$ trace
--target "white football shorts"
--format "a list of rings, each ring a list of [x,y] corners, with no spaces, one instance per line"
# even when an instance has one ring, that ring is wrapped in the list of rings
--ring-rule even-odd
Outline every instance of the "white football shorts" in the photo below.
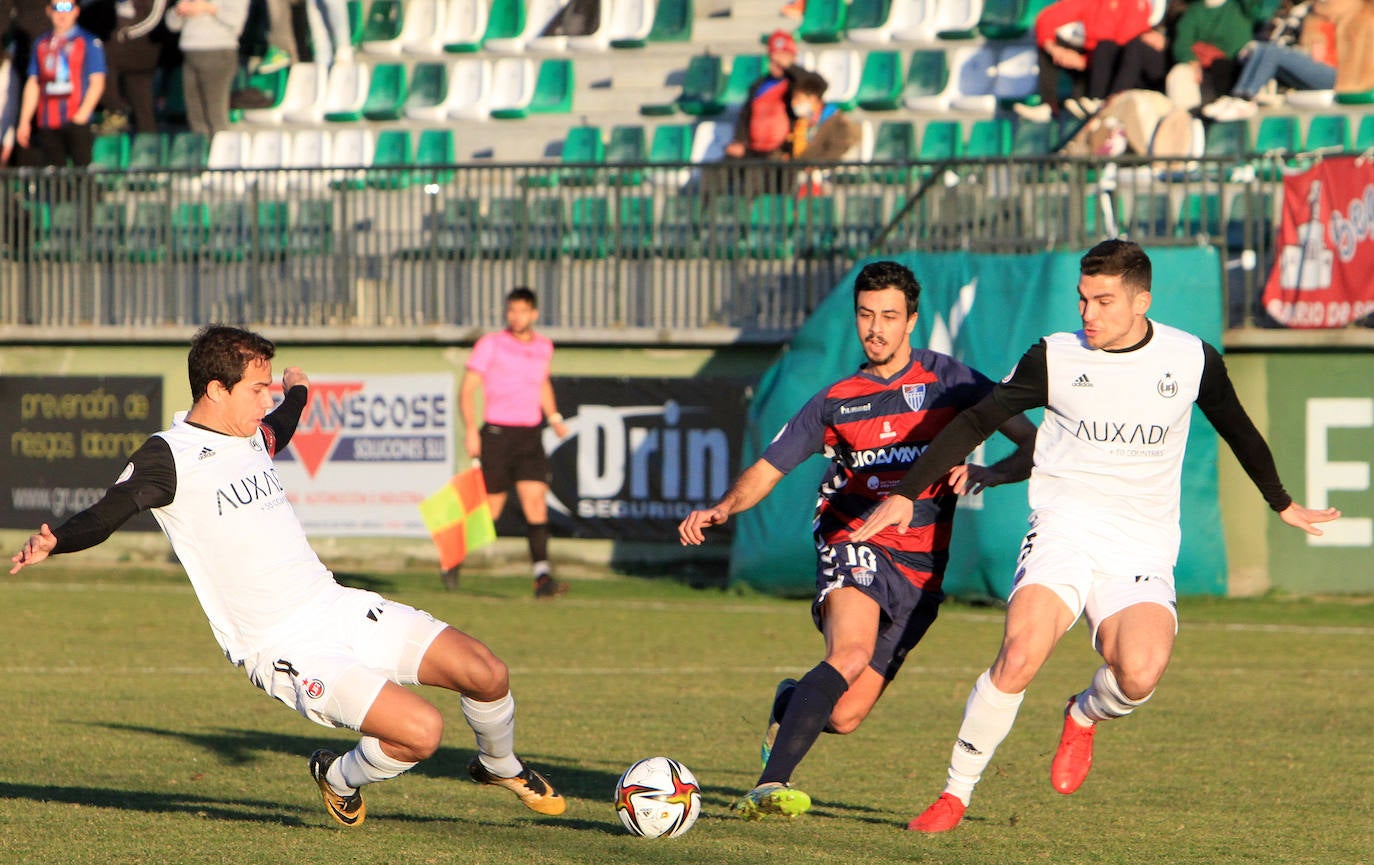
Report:
[[[325,727],[344,727],[359,731],[368,710],[387,681],[403,684],[417,684],[420,664],[430,644],[449,625],[420,610],[386,599],[373,592],[349,589],[325,606],[297,619],[301,626],[289,637],[245,659],[244,666],[252,682],[308,719]]]
[[[1177,600],[1172,569],[1156,567],[1145,573],[1128,572],[1111,560],[1110,550],[1103,545],[1095,545],[1086,538],[1081,528],[1056,527],[1041,521],[1033,527],[1023,539],[1010,597],[1026,585],[1041,585],[1057,594],[1074,615],[1075,624],[1079,616],[1086,615],[1094,648],[1098,647],[1098,628],[1105,619],[1131,606],[1144,603],[1158,604],[1170,610],[1178,629]]]

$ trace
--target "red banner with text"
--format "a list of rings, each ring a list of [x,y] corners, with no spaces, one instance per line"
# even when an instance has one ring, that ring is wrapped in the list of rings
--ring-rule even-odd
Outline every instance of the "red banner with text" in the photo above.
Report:
[[[1323,159],[1310,170],[1285,178],[1282,215],[1277,244],[1278,253],[1263,294],[1264,310],[1279,323],[1292,328],[1341,328],[1374,314],[1374,163],[1354,157],[1332,157]]]

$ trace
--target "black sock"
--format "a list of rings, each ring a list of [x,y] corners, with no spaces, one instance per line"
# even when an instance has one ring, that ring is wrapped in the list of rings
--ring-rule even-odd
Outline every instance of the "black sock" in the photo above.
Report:
[[[848,683],[838,671],[826,662],[822,662],[803,676],[792,691],[767,765],[759,778],[758,784],[774,782],[786,783],[828,722],[835,705],[848,688]]]
[[[548,544],[549,532],[547,522],[538,524],[529,524],[527,536],[530,558],[532,563],[548,562]]]
[[[781,722],[786,712],[796,688],[795,681],[791,686],[781,690],[776,694],[774,703],[772,709],[772,713],[774,720]]]

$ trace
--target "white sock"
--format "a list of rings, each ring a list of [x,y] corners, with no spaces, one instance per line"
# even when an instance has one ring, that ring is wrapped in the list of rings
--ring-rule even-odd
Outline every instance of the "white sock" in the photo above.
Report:
[[[354,748],[333,762],[326,775],[326,779],[335,792],[344,796],[351,795],[358,787],[396,777],[413,767],[417,763],[400,761],[385,754],[378,739],[374,737],[363,737]]]
[[[501,777],[514,777],[524,768],[513,752],[515,709],[513,696],[508,692],[504,697],[492,702],[477,701],[463,695],[460,700],[461,708],[467,722],[475,733],[480,762],[488,769]]]
[[[992,683],[989,672],[985,671],[978,678],[966,704],[964,716],[952,754],[945,791],[957,797],[966,806],[970,803],[973,790],[990,761],[996,749],[1010,732],[1024,696],[1024,692],[1009,694],[1001,691]]]
[[[1104,664],[1094,673],[1092,684],[1085,690],[1079,694],[1069,711],[1074,720],[1083,726],[1090,726],[1097,722],[1126,716],[1148,700],[1154,693],[1148,694],[1140,700],[1132,700],[1124,694],[1109,666]]]

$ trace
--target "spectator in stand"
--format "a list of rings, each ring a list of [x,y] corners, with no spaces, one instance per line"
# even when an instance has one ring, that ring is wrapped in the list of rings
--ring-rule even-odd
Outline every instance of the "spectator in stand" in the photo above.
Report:
[[[1270,82],[1305,90],[1326,90],[1335,86],[1334,30],[1332,22],[1316,11],[1314,2],[1299,2],[1282,5],[1271,20],[1257,30],[1257,38],[1244,46],[1239,54],[1241,65],[1240,74],[1229,95],[1224,95],[1202,107],[1201,113],[1208,118],[1219,120],[1247,119],[1257,113],[1259,96]]]
[[[826,104],[823,99],[829,83],[820,74],[800,69],[793,85],[791,107],[797,119],[786,146],[786,153],[790,159],[808,162],[834,162],[842,160],[860,139],[860,130],[838,106]],[[798,195],[818,195],[827,193],[826,178],[821,170],[803,171],[799,179]]]
[[[1249,119],[1258,112],[1257,98],[1270,80],[1301,90],[1334,90],[1338,92],[1362,93],[1374,90],[1374,26],[1374,5],[1366,0],[1317,0],[1311,3],[1299,3],[1272,24],[1270,41],[1255,41],[1242,52],[1243,64],[1239,78],[1229,97],[1224,97],[1203,108],[1204,115],[1217,120]],[[1299,34],[1296,45],[1291,42],[1295,29]]]
[[[134,132],[142,133],[157,132],[157,125],[154,104],[154,76],[162,50],[152,36],[166,12],[167,0],[118,0],[115,4],[116,22],[106,46],[107,68],[107,86],[101,102],[106,117],[101,130],[104,134],[122,132],[130,125],[130,116]]]
[[[166,15],[168,29],[179,34],[179,43],[183,56],[183,84],[188,124],[192,131],[210,138],[216,132],[229,127],[230,95],[233,81],[238,69],[238,43],[248,12],[248,0],[180,0]]]
[[[14,70],[12,61],[7,51],[0,46],[0,166],[8,165],[14,152],[17,119],[21,100],[19,80]]]
[[[708,193],[720,190],[722,183],[726,189],[745,196],[781,192],[786,182],[784,173],[763,163],[780,161],[788,156],[786,148],[796,122],[791,103],[794,83],[801,68],[794,66],[797,53],[796,43],[791,34],[777,29],[768,39],[768,68],[766,74],[752,83],[736,120],[731,141],[725,147],[727,170],[708,176],[707,185]]]
[[[336,62],[353,62],[354,52],[351,39],[351,29],[346,0],[306,0],[306,10],[314,62],[320,69],[328,69]]]
[[[1240,66],[1239,53],[1250,41],[1255,29],[1255,23],[1248,5],[1251,0],[1195,0],[1178,19],[1172,51],[1175,64],[1166,78],[1166,92],[1177,107],[1191,110],[1210,103],[1231,91],[1237,80]]]
[[[37,38],[28,62],[28,76],[24,87],[16,135],[17,145],[27,148],[32,144],[41,155],[43,165],[65,167],[69,161],[80,168],[89,165],[92,159],[93,139],[90,120],[103,92],[106,72],[104,51],[100,41],[76,24],[79,10],[74,0],[52,0],[47,13],[53,29]]]
[[[1015,105],[1015,112],[1027,120],[1043,122],[1061,114],[1061,108],[1080,118],[1095,113],[1109,96],[1136,88],[1161,89],[1166,70],[1165,35],[1151,26],[1151,0],[1059,0],[1040,11],[1035,22],[1035,37],[1039,52],[1039,106]],[[1075,93],[1084,93],[1060,103],[1058,92],[1061,69],[1073,76]],[[1066,29],[1081,24],[1082,45],[1072,44],[1065,36]]]

